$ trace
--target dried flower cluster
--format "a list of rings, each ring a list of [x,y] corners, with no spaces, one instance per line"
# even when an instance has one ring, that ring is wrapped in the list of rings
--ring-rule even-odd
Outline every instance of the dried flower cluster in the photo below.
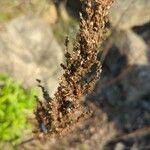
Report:
[[[82,108],[80,102],[81,96],[82,96],[90,92],[95,84],[96,80],[99,78],[101,70],[101,66],[99,61],[97,61],[98,48],[105,38],[106,36],[106,24],[107,20],[108,10],[113,0],[82,0],[83,8],[83,13],[80,18],[79,32],[77,34],[73,48],[72,53],[68,53],[68,46],[69,40],[67,37],[65,42],[66,50],[65,56],[66,60],[66,64],[60,64],[64,71],[64,73],[59,84],[57,91],[54,96],[54,98],[50,98],[48,94],[45,90],[40,84],[43,92],[43,96],[45,100],[44,102],[39,102],[39,104],[36,113],[36,117],[40,126],[41,130],[47,133],[59,132],[63,128],[65,128],[71,123],[78,119],[82,115],[76,111]],[[88,82],[84,78],[91,70],[92,66],[96,66],[96,71],[95,75],[90,78]]]

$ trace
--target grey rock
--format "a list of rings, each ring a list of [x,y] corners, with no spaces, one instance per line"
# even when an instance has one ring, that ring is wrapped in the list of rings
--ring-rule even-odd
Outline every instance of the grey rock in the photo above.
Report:
[[[130,28],[134,26],[142,25],[143,24],[150,21],[150,0],[116,0],[113,5],[110,12],[110,20],[113,26],[118,27],[121,29],[125,29]]]
[[[136,64],[140,65],[144,65],[148,64],[148,47],[143,39],[131,30],[130,29],[128,30],[121,30],[116,32],[114,36],[115,38],[114,42],[116,46],[117,46],[120,51],[121,54],[126,56],[127,60],[127,63],[130,65],[138,65]]]
[[[142,99],[144,95],[148,95],[150,88],[149,84],[150,82],[150,74],[149,55],[149,48],[141,37],[135,33],[130,29],[126,29],[128,30],[119,30],[114,33],[113,36],[115,46],[117,47],[120,54],[126,58],[125,60],[126,62],[124,66],[118,60],[118,63],[112,63],[115,62],[111,60],[115,59],[117,60],[117,56],[112,55],[111,58],[106,59],[110,61],[110,63],[106,62],[110,69],[111,68],[118,68],[122,68],[122,70],[120,70],[120,80],[119,80],[122,87],[124,97],[127,101],[127,103],[130,101],[134,101],[140,99]],[[117,71],[117,70],[118,69],[114,70],[111,69],[113,73]],[[120,60],[123,61],[123,59]],[[111,96],[110,99],[112,98]]]
[[[37,17],[29,15],[30,16],[25,16],[17,18],[10,22],[6,28],[6,32],[1,32],[0,37],[0,57],[1,55],[0,64],[0,73],[6,73],[10,75],[16,79],[22,82],[26,86],[35,86],[36,84],[35,79],[37,78],[41,79],[45,86],[49,89],[51,94],[55,91],[58,84],[58,78],[61,73],[59,64],[63,62],[63,52],[61,48],[57,42],[48,24],[47,24],[41,19]]]
[[[37,64],[52,68],[50,70],[51,72],[55,71],[56,67],[59,65],[62,60],[62,51],[60,47],[56,41],[52,32],[48,24],[47,24],[41,19],[37,17],[29,16],[25,16],[20,18],[19,18],[11,22],[7,28],[9,36],[11,36],[12,42],[17,46],[23,47],[27,51],[26,54],[28,52],[31,53],[32,57],[28,58],[27,61],[30,61],[32,58]],[[21,55],[23,55],[21,49],[17,49],[19,50],[14,50],[16,51]]]
[[[150,87],[150,65],[144,65],[146,66],[142,65],[140,66],[134,65],[136,66],[131,66],[127,72],[126,73],[121,80],[122,85],[125,93],[126,93],[126,96],[127,102],[129,101],[133,101],[138,100],[143,98],[144,96],[149,95]]]

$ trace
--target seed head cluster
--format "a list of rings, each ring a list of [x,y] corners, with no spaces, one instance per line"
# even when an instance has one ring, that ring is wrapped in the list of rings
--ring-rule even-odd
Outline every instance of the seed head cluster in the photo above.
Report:
[[[82,96],[90,92],[93,88],[97,79],[99,79],[101,70],[101,65],[97,58],[98,52],[98,48],[103,41],[106,37],[106,33],[107,31],[106,27],[108,11],[113,0],[81,0],[83,9],[82,10],[82,14],[80,14],[80,19],[79,30],[76,36],[76,38],[73,46],[72,53],[68,52],[68,46],[69,40],[67,36],[65,43],[66,50],[65,55],[65,64],[60,64],[64,71],[64,74],[63,74],[56,93],[55,92],[54,98],[50,98],[46,90],[39,84],[42,89],[45,101],[39,101],[38,108],[37,106],[36,116],[39,126],[42,131],[47,133],[60,132],[62,128],[65,128],[71,124],[78,120],[81,115],[78,110],[82,109],[81,102],[80,100]],[[88,81],[83,78],[91,71],[92,66],[96,66],[96,73]]]

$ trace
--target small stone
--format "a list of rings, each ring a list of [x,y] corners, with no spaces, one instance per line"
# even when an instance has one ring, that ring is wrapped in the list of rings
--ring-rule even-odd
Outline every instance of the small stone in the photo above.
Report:
[[[131,30],[130,29],[128,30],[121,30],[116,31],[115,36],[114,34],[115,40],[115,44],[120,51],[121,54],[125,56],[126,56],[127,60],[127,64],[130,65],[147,65],[149,63],[147,55],[148,53],[148,47],[142,38],[135,33]]]
[[[123,143],[119,142],[120,143],[117,143],[114,150],[125,150],[125,145]]]

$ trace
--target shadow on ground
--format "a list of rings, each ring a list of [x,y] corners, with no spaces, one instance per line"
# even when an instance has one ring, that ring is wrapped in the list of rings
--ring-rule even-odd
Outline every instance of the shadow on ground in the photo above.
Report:
[[[140,65],[136,64],[132,65],[128,65],[126,56],[121,55],[119,50],[113,45],[109,51],[103,64],[101,79],[98,82],[96,86],[94,91],[88,96],[88,100],[93,103],[98,108],[107,114],[109,121],[114,123],[116,127],[117,132],[116,136],[105,144],[104,149],[108,150],[113,149],[121,150],[135,148],[139,149],[143,149],[150,148],[149,142],[150,134],[150,64],[144,65]]]

